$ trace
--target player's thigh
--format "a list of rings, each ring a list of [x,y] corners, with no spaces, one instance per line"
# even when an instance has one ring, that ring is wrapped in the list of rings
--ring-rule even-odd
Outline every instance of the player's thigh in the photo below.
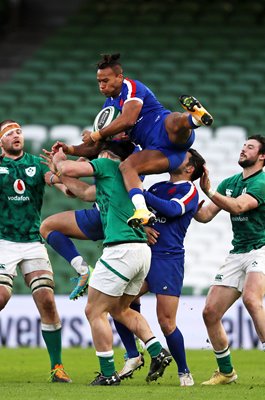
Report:
[[[119,297],[126,293],[127,295],[136,296],[140,290],[150,266],[151,252],[150,247],[145,243],[124,243],[113,246],[105,247],[102,255],[96,264],[96,266],[91,276],[89,285],[107,295],[115,297]]]
[[[179,257],[168,256],[168,257],[155,256],[153,252],[150,269],[146,278],[146,279],[150,293],[172,296],[180,296],[183,284],[184,272],[184,255],[180,255]]]
[[[30,243],[20,243],[21,252],[23,252],[23,257],[21,261],[20,261],[18,265],[21,271],[23,276],[25,277],[29,274],[41,271],[45,271],[52,274],[53,273],[46,246],[40,242],[34,242]]]
[[[23,259],[23,247],[18,243],[0,239],[0,265],[1,269],[0,270],[1,274],[7,274],[5,275],[15,276],[17,275],[17,271],[16,271],[18,263]]]
[[[106,313],[110,312],[113,308],[117,307],[117,305],[119,302],[119,297],[109,295],[91,286],[89,286],[88,292],[88,296],[86,308],[86,314],[89,319],[97,318],[98,317],[104,313]]]
[[[204,309],[204,314],[213,315],[217,319],[222,317],[225,313],[240,296],[241,294],[236,288],[225,286],[217,285],[213,285],[210,289],[206,298],[206,301]]]
[[[76,224],[84,236],[84,238],[95,241],[104,239],[104,234],[99,210],[95,207],[89,209],[76,210],[75,213]]]
[[[265,294],[265,276],[263,272],[248,272],[246,276],[245,282],[242,295],[243,297],[243,301],[250,301],[259,300],[260,302],[263,298]]]
[[[156,294],[157,300],[157,314],[158,320],[162,320],[167,319],[165,320],[175,321],[179,303],[179,297],[166,295]]]
[[[146,174],[159,173],[166,172],[169,167],[169,163],[167,158],[161,151],[157,150],[150,150],[146,149],[139,152],[131,154],[127,159],[120,164],[121,173],[128,168],[132,168],[136,170],[140,174]]]
[[[86,239],[86,237],[79,227],[76,221],[75,214],[75,210],[70,210],[72,211],[68,211],[52,215],[47,218],[42,222],[40,230],[42,235],[46,238],[49,233],[53,231],[58,231],[62,233],[67,236],[73,237],[79,239]]]

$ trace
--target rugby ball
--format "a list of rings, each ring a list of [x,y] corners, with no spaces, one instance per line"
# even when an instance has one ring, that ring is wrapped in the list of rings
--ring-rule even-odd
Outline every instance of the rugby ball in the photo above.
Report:
[[[115,107],[113,106],[109,106],[104,108],[97,114],[97,115],[94,121],[93,126],[93,131],[97,131],[107,126],[115,119],[120,115],[120,111]]]

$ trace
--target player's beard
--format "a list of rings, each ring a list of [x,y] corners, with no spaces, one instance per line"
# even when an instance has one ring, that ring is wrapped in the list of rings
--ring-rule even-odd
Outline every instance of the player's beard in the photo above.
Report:
[[[239,159],[238,164],[243,168],[247,168],[253,166],[256,162],[256,160],[255,160],[246,159],[241,161]]]
[[[22,148],[18,149],[13,148],[9,148],[8,151],[5,152],[13,156],[19,156],[23,154],[23,150]]]

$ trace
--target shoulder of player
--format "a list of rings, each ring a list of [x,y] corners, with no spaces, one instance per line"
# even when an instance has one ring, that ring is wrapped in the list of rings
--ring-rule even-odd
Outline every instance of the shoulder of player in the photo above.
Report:
[[[142,82],[138,80],[133,79],[126,77],[123,81],[122,89],[127,89],[131,90],[133,88],[147,88],[145,84]]]

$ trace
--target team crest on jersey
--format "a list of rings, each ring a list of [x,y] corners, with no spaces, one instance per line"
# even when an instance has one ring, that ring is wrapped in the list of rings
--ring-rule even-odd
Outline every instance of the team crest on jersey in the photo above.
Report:
[[[228,197],[232,197],[233,190],[231,189],[226,189],[226,196]]]
[[[14,183],[13,187],[14,187],[15,192],[18,194],[23,194],[25,191],[25,184],[22,179],[17,179]]]
[[[33,177],[36,173],[36,168],[34,165],[33,167],[29,167],[25,169],[26,174],[30,177]]]
[[[244,189],[243,187],[242,194],[245,194],[247,190],[246,186]]]

